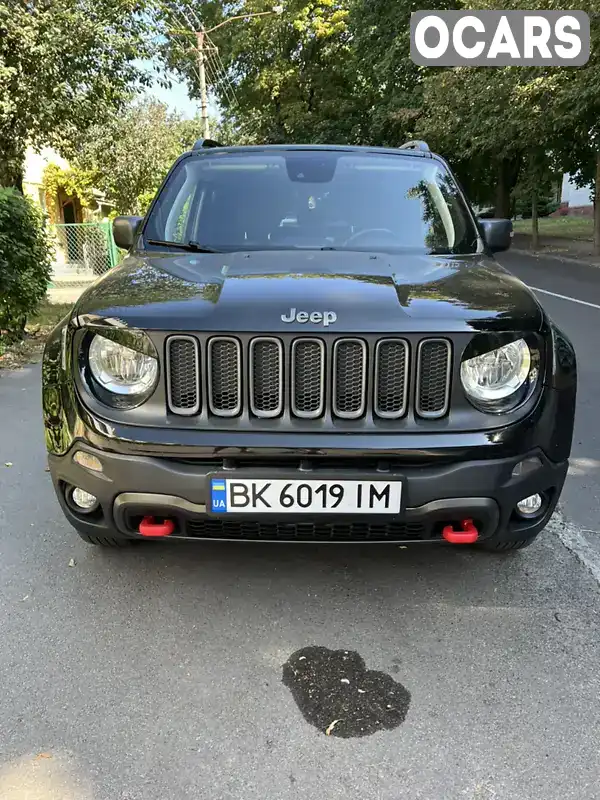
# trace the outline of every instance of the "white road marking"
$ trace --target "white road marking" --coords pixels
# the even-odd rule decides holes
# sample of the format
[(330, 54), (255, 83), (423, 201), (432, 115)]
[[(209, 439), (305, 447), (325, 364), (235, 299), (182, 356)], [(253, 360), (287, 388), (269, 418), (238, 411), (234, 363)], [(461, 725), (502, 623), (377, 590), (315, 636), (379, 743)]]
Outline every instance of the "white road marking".
[[(589, 542), (581, 529), (572, 523), (567, 521), (562, 513), (563, 512), (557, 511), (549, 523), (547, 529), (555, 533), (565, 547), (589, 570), (596, 582), (600, 585), (600, 549), (595, 549)], [(590, 534), (600, 537), (600, 532)]]
[(561, 299), (570, 301), (575, 303), (594, 308), (600, 310), (600, 305), (592, 303), (557, 293), (531, 286), (529, 288), (536, 292), (538, 292), (552, 296)]

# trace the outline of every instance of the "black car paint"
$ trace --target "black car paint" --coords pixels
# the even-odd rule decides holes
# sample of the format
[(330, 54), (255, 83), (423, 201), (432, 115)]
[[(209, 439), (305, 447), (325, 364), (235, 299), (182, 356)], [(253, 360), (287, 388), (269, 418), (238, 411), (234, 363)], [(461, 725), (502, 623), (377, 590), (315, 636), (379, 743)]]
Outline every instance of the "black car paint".
[(576, 395), (576, 358), (571, 342), (555, 327), (549, 328), (547, 370), (544, 389), (529, 415), (516, 421), (486, 430), (456, 433), (432, 422), (415, 432), (378, 435), (358, 431), (354, 433), (329, 431), (308, 433), (250, 431), (200, 430), (171, 424), (163, 427), (151, 427), (131, 421), (117, 423), (90, 411), (82, 401), (76, 389), (74, 355), (72, 346), (74, 330), (70, 327), (66, 338), (67, 352), (62, 355), (62, 331), (67, 323), (61, 323), (52, 334), (46, 346), (43, 370), (43, 408), (48, 452), (58, 455), (66, 453), (76, 440), (85, 441), (102, 450), (134, 454), (176, 457), (219, 458), (260, 455), (267, 457), (339, 455), (385, 457), (392, 455), (413, 463), (433, 463), (438, 461), (509, 457), (534, 447), (541, 447), (552, 460), (557, 462), (567, 459), (570, 452)]
[[(161, 254), (136, 254), (102, 278), (81, 297), (73, 313), (78, 324), (109, 320), (143, 330), (290, 332), (295, 326), (280, 320), (292, 307), (312, 311), (334, 310), (338, 318), (330, 332), (343, 333), (441, 333), (512, 329), (540, 331), (544, 315), (533, 293), (492, 258), (475, 254), (461, 259), (413, 254), (391, 255), (352, 252), (282, 251), (211, 254), (165, 253)], [(323, 325), (308, 323), (296, 325), (299, 332), (323, 332)]]
[[(557, 468), (559, 494), (571, 448), (576, 392), (576, 357), (569, 339), (547, 318), (532, 292), (485, 253), (460, 258), (402, 254), (352, 252), (272, 251), (199, 254), (135, 250), (121, 265), (96, 282), (82, 296), (69, 316), (58, 325), (46, 345), (43, 366), (43, 409), (47, 445), (54, 482), (65, 513), (81, 529), (87, 524), (68, 513), (61, 491), (61, 475), (71, 474), (70, 457), (75, 443), (135, 459), (189, 460), (220, 465), (232, 460), (239, 466), (253, 459), (277, 465), (307, 458), (325, 464), (332, 458), (383, 459), (427, 469), (442, 478), (444, 464), (516, 458), (536, 451)], [(335, 333), (457, 333), (470, 337), (480, 333), (527, 332), (540, 334), (546, 343), (543, 388), (525, 415), (482, 430), (455, 432), (442, 424), (407, 433), (379, 436), (363, 432), (270, 433), (146, 426), (132, 412), (128, 420), (115, 421), (89, 409), (78, 392), (75, 379), (79, 361), (72, 345), (78, 329), (98, 326), (135, 336), (137, 330), (324, 334), (323, 326), (283, 322), (280, 318), (292, 309), (336, 312)]]
[[(127, 448), (128, 452), (161, 452), (163, 448), (174, 454), (227, 455), (256, 452), (289, 454), (299, 447), (303, 453), (328, 453), (343, 448), (346, 452), (428, 453), (427, 458), (446, 457), (452, 452), (454, 458), (483, 457), (478, 450), (490, 446), (490, 458), (514, 453), (527, 444), (540, 442), (552, 458), (558, 461), (568, 456), (571, 440), (571, 426), (558, 423), (574, 414), (576, 365), (572, 346), (558, 328), (550, 328), (546, 382), (564, 391), (545, 394), (527, 419), (490, 430), (455, 433), (436, 422), (409, 434), (398, 433), (382, 439), (363, 432), (338, 434), (332, 431), (296, 434), (287, 430), (284, 442), (277, 433), (204, 430), (170, 424), (161, 428), (144, 426), (143, 421), (129, 413), (129, 421), (114, 422), (108, 412), (93, 414), (81, 401), (72, 378), (76, 368), (71, 360), (64, 371), (60, 363), (60, 325), (48, 343), (45, 361), (44, 396), (47, 436), (54, 436), (50, 452), (63, 453), (77, 436), (104, 449)], [(235, 330), (305, 332), (309, 324), (285, 324), (279, 318), (289, 304), (327, 307), (317, 294), (298, 293), (296, 289), (303, 281), (276, 273), (273, 281), (259, 273), (263, 293), (252, 294), (255, 310), (240, 308), (238, 291), (232, 292), (233, 306), (229, 312), (227, 291), (217, 290), (213, 295), (217, 303), (205, 299), (205, 285), (221, 287), (236, 277), (221, 278), (220, 283), (200, 284), (178, 278), (176, 295), (171, 284), (163, 293), (163, 300), (144, 304), (143, 292), (148, 285), (138, 256), (103, 278), (83, 296), (73, 311), (68, 340), (72, 340), (76, 326), (105, 324), (118, 335), (132, 326), (149, 330), (171, 327), (175, 318), (178, 330)], [(454, 261), (440, 265), (448, 281), (454, 280), (452, 301), (425, 301), (430, 314), (409, 316), (398, 298), (398, 277), (390, 274), (381, 286), (353, 281), (351, 277), (334, 275), (333, 284), (351, 287), (351, 295), (339, 293), (344, 302), (336, 306), (340, 323), (346, 314), (348, 321), (360, 298), (360, 325), (344, 327), (343, 332), (356, 333), (372, 326), (381, 333), (385, 322), (393, 332), (406, 331), (414, 323), (417, 331), (448, 332), (454, 323), (461, 330), (478, 332), (520, 327), (541, 330), (545, 316), (529, 290), (492, 261), (477, 259), (472, 265)], [(376, 313), (365, 323), (361, 308), (381, 308), (383, 294), (396, 309), (396, 326), (391, 308), (376, 321)], [(413, 281), (408, 287), (408, 305), (432, 285)], [(274, 285), (281, 302), (268, 317), (262, 308), (272, 305), (268, 289)], [(168, 256), (157, 259), (162, 265), (187, 264), (190, 256)], [(150, 266), (151, 283), (162, 286), (169, 274)], [(312, 276), (310, 284), (318, 288), (321, 279)], [(436, 283), (435, 290), (441, 294), (444, 280)], [(287, 296), (282, 297), (281, 285), (288, 286)], [(496, 309), (486, 308), (496, 296)], [(216, 256), (204, 255), (200, 259), (212, 261)], [(253, 283), (239, 278), (242, 287)], [(123, 298), (118, 306), (110, 298)], [(439, 310), (439, 316), (431, 316), (431, 309)], [(70, 360), (73, 356), (71, 349), (65, 356)], [(283, 254), (267, 254), (276, 259)], [(376, 299), (369, 303), (372, 291)], [(134, 281), (137, 274), (142, 285)]]

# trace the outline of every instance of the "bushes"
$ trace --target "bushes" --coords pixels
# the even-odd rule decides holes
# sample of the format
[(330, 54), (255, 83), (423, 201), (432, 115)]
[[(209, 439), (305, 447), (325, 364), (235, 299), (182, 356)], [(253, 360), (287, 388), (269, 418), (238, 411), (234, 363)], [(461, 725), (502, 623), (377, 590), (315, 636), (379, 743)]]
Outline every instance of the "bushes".
[(31, 201), (14, 189), (0, 188), (0, 343), (8, 343), (22, 338), (27, 317), (35, 311), (45, 296), (51, 272), (50, 248), (41, 214)]

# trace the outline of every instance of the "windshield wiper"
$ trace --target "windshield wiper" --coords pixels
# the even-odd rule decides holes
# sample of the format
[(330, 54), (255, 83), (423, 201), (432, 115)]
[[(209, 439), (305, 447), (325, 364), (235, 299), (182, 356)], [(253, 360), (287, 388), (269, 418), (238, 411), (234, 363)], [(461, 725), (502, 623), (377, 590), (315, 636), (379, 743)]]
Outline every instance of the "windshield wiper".
[(148, 239), (147, 242), (152, 245), (169, 247), (182, 249), (190, 252), (203, 253), (217, 253), (221, 252), (220, 250), (206, 246), (192, 240), (185, 242), (166, 241), (160, 240)]

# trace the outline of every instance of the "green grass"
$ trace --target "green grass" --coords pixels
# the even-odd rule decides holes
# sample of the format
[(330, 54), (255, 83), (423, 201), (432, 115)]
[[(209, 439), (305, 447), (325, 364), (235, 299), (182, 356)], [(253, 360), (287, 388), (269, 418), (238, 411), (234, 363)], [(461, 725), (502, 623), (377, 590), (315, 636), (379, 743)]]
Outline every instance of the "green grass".
[[(539, 219), (539, 228), (540, 236), (563, 238), (568, 239), (593, 240), (593, 219), (589, 217), (569, 216), (563, 217), (544, 217)], [(532, 224), (530, 219), (528, 220), (515, 220), (513, 223), (515, 233), (521, 233), (530, 234), (532, 230)]]

